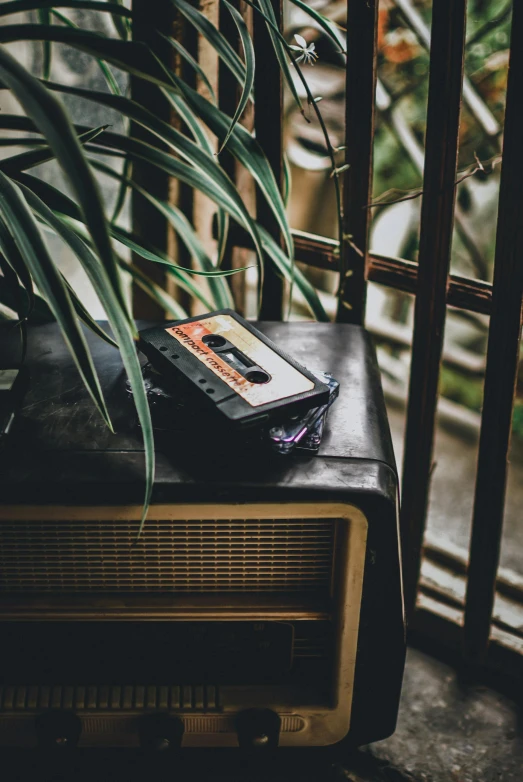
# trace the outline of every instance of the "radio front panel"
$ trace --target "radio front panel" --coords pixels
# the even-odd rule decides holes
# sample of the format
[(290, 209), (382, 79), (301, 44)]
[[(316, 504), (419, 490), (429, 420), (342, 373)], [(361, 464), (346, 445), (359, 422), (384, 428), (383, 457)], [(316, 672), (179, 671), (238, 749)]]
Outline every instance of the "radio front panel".
[(152, 505), (141, 539), (136, 541), (141, 509), (137, 507), (3, 506), (0, 510), (0, 617), (11, 639), (2, 652), (3, 686), (0, 695), (0, 743), (32, 744), (34, 716), (47, 708), (73, 709), (82, 721), (82, 745), (132, 746), (138, 742), (136, 723), (142, 714), (159, 711), (175, 715), (184, 722), (183, 746), (236, 746), (235, 715), (246, 708), (272, 708), (281, 716), (280, 745), (333, 744), (349, 731), (366, 549), (367, 519), (355, 506), (339, 503), (256, 503), (237, 505)]

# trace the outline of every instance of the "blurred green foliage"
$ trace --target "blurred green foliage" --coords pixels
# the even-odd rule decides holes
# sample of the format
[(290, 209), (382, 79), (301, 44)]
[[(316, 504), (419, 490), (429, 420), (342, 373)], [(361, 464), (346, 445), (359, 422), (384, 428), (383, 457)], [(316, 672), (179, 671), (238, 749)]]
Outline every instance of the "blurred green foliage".
[(517, 400), (514, 409), (512, 424), (512, 430), (518, 437), (523, 438), (523, 400)]
[[(378, 22), (378, 80), (374, 156), (373, 198), (381, 202), (373, 207), (374, 230), (373, 240), (380, 251), (417, 262), (419, 247), (419, 221), (416, 210), (421, 208), (430, 57), (429, 50), (433, 0), (380, 0)], [(457, 187), (456, 216), (451, 259), (451, 272), (491, 282), (493, 273), (503, 128), (510, 39), (512, 0), (468, 0), (466, 34), (464, 95), (460, 131), (458, 178), (470, 173)], [(293, 16), (294, 24), (288, 35), (298, 31), (309, 37), (314, 35), (320, 57), (317, 66), (310, 75), (323, 99), (322, 105), (332, 138), (342, 140), (344, 109), (342, 105), (345, 61), (325, 37), (306, 27), (307, 21)], [(465, 313), (458, 319), (454, 314), (446, 324), (446, 346), (458, 356), (463, 353), (485, 356), (489, 319)], [(443, 396), (469, 409), (480, 412), (482, 403), (483, 379), (471, 375), (466, 359), (460, 372), (455, 357), (451, 367), (443, 365), (439, 390)], [(412, 322), (413, 296), (388, 288), (385, 299), (379, 298), (380, 316), (408, 327)], [(310, 0), (343, 29), (346, 23), (346, 0)], [(317, 151), (319, 135), (298, 125), (301, 144)], [(391, 356), (403, 359), (410, 348), (394, 345), (383, 335), (379, 342)], [(318, 208), (304, 208), (306, 217), (315, 221), (321, 198), (314, 188), (307, 197), (302, 189), (296, 199), (316, 199)], [(514, 430), (523, 434), (523, 398), (515, 407)], [(409, 363), (398, 361), (398, 382), (406, 381)], [(395, 202), (406, 196), (411, 199), (409, 205)], [(316, 224), (301, 228), (315, 232)], [(320, 155), (323, 141), (319, 138)]]
[[(422, 173), (396, 123), (391, 120), (396, 111), (410, 135), (422, 150), (424, 143), (428, 86), (429, 54), (415, 27), (393, 0), (382, 0), (380, 4), (378, 39), (379, 50), (378, 75), (390, 100), (390, 109), (378, 113), (375, 150), (374, 197), (389, 191), (414, 191), (422, 186)], [(510, 39), (512, 0), (469, 0), (466, 36), (465, 73), (482, 106), (503, 128)], [(459, 231), (455, 230), (452, 258), (452, 271), (491, 281), (494, 257), (500, 165), (492, 167), (487, 164), (485, 173), (480, 171), (458, 187), (457, 203), (475, 243), (477, 252), (475, 260)], [(464, 100), (461, 120), (458, 171), (474, 167), (475, 160), (490, 161), (501, 153), (502, 134), (488, 134), (468, 104)], [(483, 379), (472, 378), (464, 372), (444, 366), (441, 371), (440, 390), (442, 395), (474, 411), (482, 410)], [(419, 243), (419, 225), (415, 221), (403, 242), (400, 255), (416, 262)], [(430, 27), (432, 0), (411, 0), (407, 3), (426, 25)], [(523, 400), (517, 399), (512, 427), (516, 434), (523, 436)], [(469, 335), (463, 337), (462, 348), (483, 353), (485, 348), (484, 340), (471, 340)], [(402, 193), (391, 193), (391, 201)]]
[(480, 412), (481, 410), (483, 394), (483, 379), (469, 378), (464, 379), (463, 374), (453, 369), (446, 367), (442, 367), (440, 375), (440, 393), (447, 398), (475, 411)]
[[(393, 110), (399, 110), (419, 144), (423, 146), (426, 124), (426, 113), (428, 86), (429, 54), (401, 11), (392, 0), (384, 0), (380, 3), (378, 41), (379, 49), (378, 75), (393, 102)], [(504, 113), (511, 14), (511, 0), (469, 0), (467, 21), (465, 71), (479, 97), (498, 121), (502, 125)], [(412, 162), (404, 145), (391, 141), (394, 130), (388, 127), (382, 115), (378, 115), (375, 151), (374, 190), (375, 196), (392, 188), (403, 190), (415, 189), (421, 185), (422, 177)], [(474, 153), (481, 160), (488, 160), (499, 151), (499, 137), (489, 137), (464, 103), (461, 123), (459, 168), (463, 168), (474, 163)], [(411, 0), (410, 4), (427, 26), (430, 26), (432, 0)], [(495, 219), (492, 220), (492, 233), (495, 229)]]

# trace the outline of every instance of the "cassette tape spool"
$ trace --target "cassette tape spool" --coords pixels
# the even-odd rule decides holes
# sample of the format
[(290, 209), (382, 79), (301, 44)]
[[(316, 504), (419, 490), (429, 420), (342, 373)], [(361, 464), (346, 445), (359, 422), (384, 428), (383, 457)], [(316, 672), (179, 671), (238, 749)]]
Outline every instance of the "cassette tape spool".
[(231, 310), (222, 310), (181, 321), (175, 321), (140, 332), (140, 348), (155, 368), (175, 384), (180, 393), (187, 394), (199, 406), (214, 407), (224, 420), (241, 427), (260, 425), (283, 413), (299, 414), (328, 402), (330, 389), (314, 375), (281, 350), (254, 327)]

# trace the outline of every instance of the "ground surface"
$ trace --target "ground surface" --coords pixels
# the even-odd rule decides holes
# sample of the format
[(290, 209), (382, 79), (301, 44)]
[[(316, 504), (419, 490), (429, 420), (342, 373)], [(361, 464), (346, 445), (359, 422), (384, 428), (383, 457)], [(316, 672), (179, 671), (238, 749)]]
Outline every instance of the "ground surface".
[[(411, 649), (409, 653), (397, 731), (390, 739), (376, 744), (366, 750), (375, 759), (385, 763), (376, 779), (397, 782), (402, 779), (429, 782), (521, 782), (523, 778), (523, 737), (518, 710), (514, 704), (497, 693), (484, 687), (461, 688), (455, 672), (447, 666)], [(365, 781), (374, 780), (372, 776), (362, 776)]]
[[(458, 428), (450, 424), (439, 422), (436, 432), (434, 459), (427, 529), (442, 541), (447, 540), (467, 551), (469, 547), (478, 452), (479, 428), (475, 431), (472, 427)], [(512, 569), (523, 577), (523, 527), (521, 510), (523, 506), (523, 448), (519, 438), (514, 438), (509, 463), (504, 525), (501, 555), (501, 566)], [(405, 409), (388, 403), (388, 413), (398, 469), (401, 473), (405, 419)]]

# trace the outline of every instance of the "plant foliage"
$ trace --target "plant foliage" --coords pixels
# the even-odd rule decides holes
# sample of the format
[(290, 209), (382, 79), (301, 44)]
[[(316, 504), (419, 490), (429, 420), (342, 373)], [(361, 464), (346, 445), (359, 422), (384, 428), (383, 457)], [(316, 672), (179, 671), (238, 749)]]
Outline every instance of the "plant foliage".
[[(0, 5), (0, 88), (10, 90), (22, 108), (23, 115), (0, 114), (0, 130), (18, 130), (27, 136), (0, 136), (1, 144), (28, 147), (28, 151), (0, 160), (0, 303), (15, 311), (18, 323), (35, 316), (56, 318), (83, 380), (101, 416), (112, 426), (101, 386), (79, 320), (119, 350), (132, 387), (146, 453), (146, 488), (140, 532), (146, 517), (154, 479), (154, 447), (152, 426), (135, 345), (136, 329), (122, 281), (125, 272), (173, 317), (185, 317), (185, 310), (143, 271), (120, 254), (123, 246), (151, 263), (160, 263), (180, 286), (209, 309), (233, 306), (226, 272), (220, 268), (229, 220), (237, 222), (251, 237), (261, 272), (267, 261), (302, 294), (314, 318), (328, 319), (315, 289), (294, 264), (293, 243), (282, 196), (264, 151), (240, 121), (250, 101), (254, 101), (255, 48), (243, 16), (226, 0), (221, 0), (236, 25), (243, 58), (196, 6), (186, 0), (167, 0), (209, 43), (240, 85), (239, 100), (233, 118), (218, 107), (208, 76), (180, 42), (158, 30), (158, 39), (167, 40), (208, 88), (208, 97), (204, 97), (176, 72), (167, 67), (146, 44), (132, 40), (133, 13), (118, 2), (91, 0), (10, 0)], [(176, 207), (159, 199), (132, 178), (132, 164), (141, 161), (207, 196), (217, 207), (219, 235), (217, 256), (212, 259), (185, 215)], [(134, 235), (119, 219), (128, 192), (138, 192), (169, 222), (190, 256), (191, 267), (182, 267), (144, 238)], [(102, 304), (111, 329), (110, 336), (93, 319), (59, 269), (46, 244), (46, 234), (53, 233), (64, 242), (88, 276)], [(280, 226), (285, 249), (252, 217), (235, 184), (222, 167), (219, 153), (224, 148), (250, 173)], [(54, 47), (59, 44), (95, 60), (104, 80), (105, 89), (89, 89), (51, 80)], [(121, 91), (114, 69), (146, 82), (170, 104), (182, 122), (175, 128)], [(73, 125), (64, 106), (67, 94), (95, 103), (100, 110), (121, 116), (124, 132)], [(266, 0), (255, 0), (254, 11), (265, 17), (274, 51), (262, 55), (276, 57), (296, 100), (300, 102), (290, 73), (293, 66), (305, 82), (293, 52), (275, 28), (272, 7)], [(31, 41), (42, 42), (42, 70), (38, 75), (27, 70), (6, 45)], [(113, 19), (113, 35), (81, 28), (69, 15), (80, 10)], [(53, 159), (59, 163), (67, 187), (61, 190), (28, 171)], [(119, 194), (111, 217), (107, 216), (98, 181), (99, 174), (117, 179)], [(126, 129), (138, 125), (147, 130), (147, 140), (130, 136)], [(312, 10), (313, 18), (333, 35), (331, 23)], [(118, 164), (114, 167), (107, 164), (107, 156)]]

